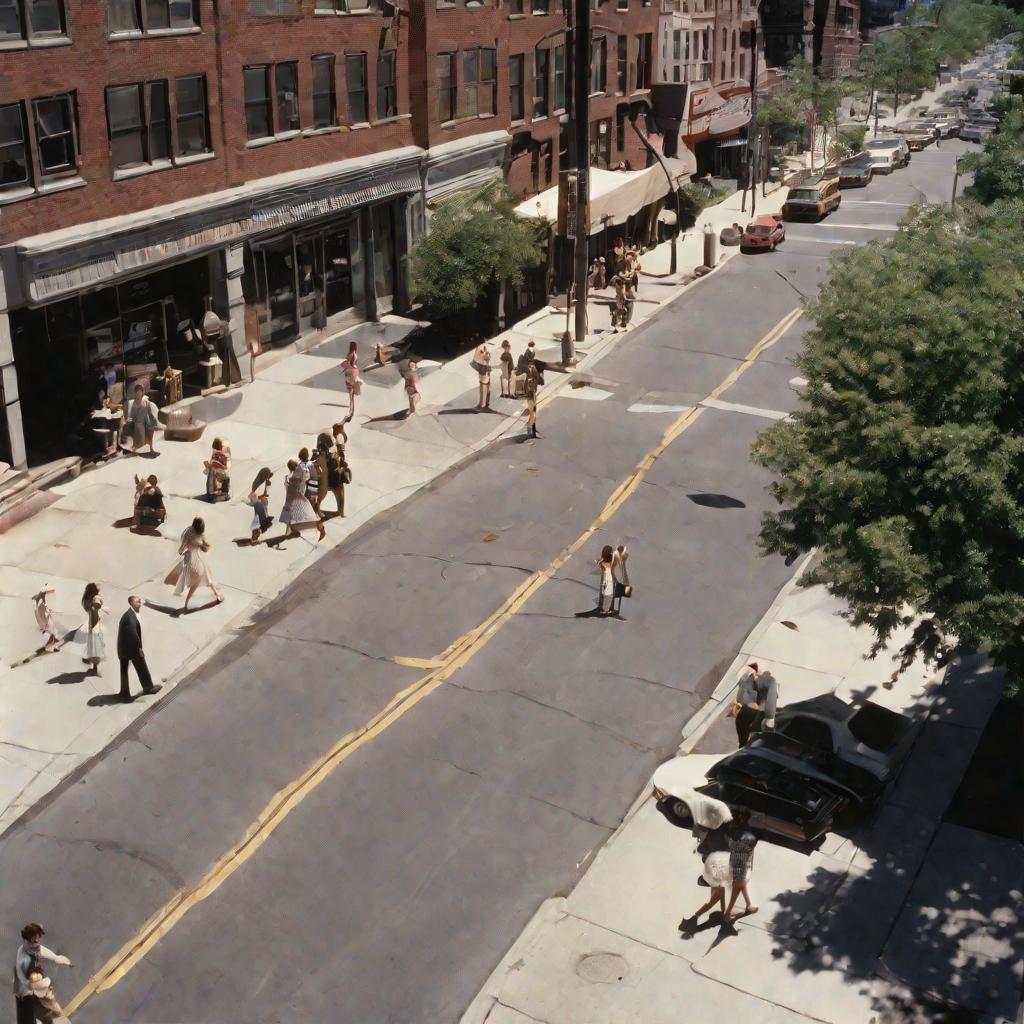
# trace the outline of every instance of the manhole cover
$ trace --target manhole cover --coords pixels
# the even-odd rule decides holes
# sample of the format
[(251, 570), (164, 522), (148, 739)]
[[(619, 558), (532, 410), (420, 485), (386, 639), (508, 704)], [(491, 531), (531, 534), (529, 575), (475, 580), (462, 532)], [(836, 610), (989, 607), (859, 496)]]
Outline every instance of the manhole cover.
[(628, 972), (628, 963), (621, 955), (603, 952), (585, 955), (581, 958), (576, 969), (577, 974), (586, 981), (597, 984), (611, 984), (624, 980)]

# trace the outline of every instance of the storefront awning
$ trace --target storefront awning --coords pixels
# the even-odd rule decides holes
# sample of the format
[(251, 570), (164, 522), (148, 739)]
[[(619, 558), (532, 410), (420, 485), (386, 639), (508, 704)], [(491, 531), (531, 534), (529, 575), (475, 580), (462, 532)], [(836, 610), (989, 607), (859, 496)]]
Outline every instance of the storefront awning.
[[(590, 234), (597, 234), (608, 224), (618, 224), (669, 193), (669, 182), (660, 164), (655, 164), (645, 170), (637, 171), (610, 171), (597, 168), (590, 168)], [(555, 223), (558, 218), (558, 186), (520, 203), (515, 209), (520, 217), (542, 217)]]

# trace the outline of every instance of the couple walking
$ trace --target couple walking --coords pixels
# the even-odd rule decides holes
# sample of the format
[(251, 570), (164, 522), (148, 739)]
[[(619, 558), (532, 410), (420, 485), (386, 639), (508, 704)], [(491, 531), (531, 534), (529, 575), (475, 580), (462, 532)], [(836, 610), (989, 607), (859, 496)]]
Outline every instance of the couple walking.
[(598, 564), (600, 579), (597, 603), (597, 613), (602, 616), (609, 615), (619, 616), (621, 612), (621, 604), (623, 597), (633, 596), (626, 565), (628, 558), (628, 553), (624, 545), (620, 544), (616, 549), (609, 545), (604, 545)]
[[(698, 925), (700, 916), (717, 905), (721, 907), (722, 923), (728, 925), (740, 917), (756, 913), (758, 909), (752, 902), (748, 889), (757, 838), (749, 828), (749, 811), (742, 808), (733, 813), (722, 803), (723, 810), (714, 815), (719, 824), (712, 824), (710, 815), (705, 820), (708, 824), (698, 824), (696, 814), (694, 832), (698, 838), (697, 851), (703, 859), (703, 871), (697, 882), (710, 888), (709, 898), (695, 913), (680, 922), (679, 931), (692, 933)], [(745, 908), (742, 914), (732, 914), (739, 895), (743, 897)], [(726, 906), (725, 893), (727, 886), (732, 889)]]
[(766, 670), (762, 672), (756, 662), (751, 662), (743, 668), (739, 676), (736, 699), (730, 714), (734, 717), (738, 743), (741, 748), (746, 745), (751, 735), (762, 728), (773, 729), (775, 724), (775, 715), (779, 692), (778, 683), (772, 673)]

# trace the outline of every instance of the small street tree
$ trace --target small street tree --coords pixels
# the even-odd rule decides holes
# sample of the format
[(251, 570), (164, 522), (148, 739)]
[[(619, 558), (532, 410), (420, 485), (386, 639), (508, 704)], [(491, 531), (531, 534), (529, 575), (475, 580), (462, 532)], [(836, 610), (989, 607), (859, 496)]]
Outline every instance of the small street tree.
[(475, 191), (457, 195), (440, 205), (431, 219), (429, 232), (416, 241), (412, 254), (412, 276), (414, 297), (442, 316), (451, 316), (474, 309), (502, 281), (516, 286), (522, 282), (527, 269), (538, 264), (544, 258), (547, 221), (520, 218), (515, 212), (515, 201), (502, 183), (495, 181)]
[(806, 129), (807, 121), (806, 109), (814, 108), (818, 125), (836, 125), (837, 113), (845, 92), (841, 83), (825, 78), (801, 59), (797, 58), (790, 64), (783, 81), (760, 105), (758, 111), (758, 125), (769, 130), (769, 146), (775, 138), (796, 135)]
[(967, 195), (984, 203), (992, 203), (999, 199), (1024, 198), (1024, 104), (1019, 96), (1009, 99), (999, 132), (986, 141), (983, 151), (963, 158), (961, 168), (974, 171), (974, 183), (965, 191)]
[(938, 206), (915, 210), (892, 242), (856, 248), (839, 258), (818, 299), (807, 308), (814, 325), (797, 364), (808, 382), (804, 406), (787, 422), (778, 423), (757, 438), (752, 458), (780, 474), (771, 491), (783, 508), (763, 519), (760, 541), (764, 551), (793, 557), (816, 548), (821, 554), (802, 582), (822, 584), (849, 605), (852, 621), (874, 630), (876, 654), (896, 629), (924, 616), (903, 652), (905, 665), (919, 653), (931, 659), (953, 638), (966, 645), (988, 644), (996, 661), (1007, 668), (1011, 680), (1024, 678), (1024, 240), (1019, 228), (1024, 212), (1023, 201), (1004, 201), (987, 210), (970, 204), (954, 213)]

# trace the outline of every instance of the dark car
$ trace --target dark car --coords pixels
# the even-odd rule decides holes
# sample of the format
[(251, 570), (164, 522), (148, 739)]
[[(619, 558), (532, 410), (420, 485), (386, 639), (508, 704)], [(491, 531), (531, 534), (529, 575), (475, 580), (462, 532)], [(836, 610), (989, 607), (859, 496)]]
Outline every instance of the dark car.
[(865, 187), (871, 182), (873, 176), (872, 163), (870, 157), (862, 153), (840, 162), (838, 169), (839, 188), (854, 187)]
[(698, 788), (698, 792), (722, 801), (731, 808), (742, 807), (751, 812), (751, 826), (803, 843), (812, 843), (831, 830), (836, 819), (850, 804), (851, 797), (840, 794), (834, 785), (828, 785), (788, 766), (782, 758), (773, 756), (763, 750), (751, 750), (744, 748), (720, 760), (707, 773), (709, 784)]
[(805, 749), (868, 772), (883, 786), (892, 780), (909, 752), (917, 729), (917, 723), (908, 717), (869, 701), (856, 705), (831, 694), (827, 694), (789, 705), (776, 712), (775, 733), (802, 744)]

